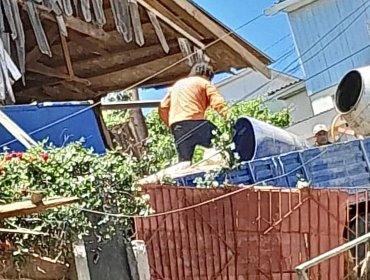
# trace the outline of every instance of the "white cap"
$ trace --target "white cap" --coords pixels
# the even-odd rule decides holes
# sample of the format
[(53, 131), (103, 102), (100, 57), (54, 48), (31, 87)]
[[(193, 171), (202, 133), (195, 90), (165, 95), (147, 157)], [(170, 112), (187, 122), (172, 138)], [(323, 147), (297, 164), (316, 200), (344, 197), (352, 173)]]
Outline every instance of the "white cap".
[(313, 135), (315, 135), (321, 131), (329, 132), (328, 131), (328, 129), (326, 125), (324, 124), (318, 124), (314, 126), (313, 131)]

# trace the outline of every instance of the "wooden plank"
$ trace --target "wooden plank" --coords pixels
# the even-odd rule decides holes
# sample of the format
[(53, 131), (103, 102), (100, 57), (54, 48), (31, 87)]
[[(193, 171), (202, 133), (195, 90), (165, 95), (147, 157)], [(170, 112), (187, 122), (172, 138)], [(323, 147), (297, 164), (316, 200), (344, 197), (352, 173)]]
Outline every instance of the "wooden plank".
[(150, 76), (158, 73), (158, 71), (162, 71), (164, 68), (174, 64), (181, 60), (182, 54), (178, 53), (173, 55), (167, 56), (145, 63), (136, 66), (121, 70), (98, 76), (90, 78), (89, 79), (91, 83), (91, 88), (96, 91), (101, 90), (108, 91), (122, 89), (122, 85), (128, 85), (150, 79)]
[[(99, 56), (92, 58), (75, 62), (73, 64), (73, 68), (76, 73), (86, 72), (90, 72), (92, 68), (97, 71), (102, 71), (106, 70), (110, 68), (116, 68), (119, 66), (123, 66), (120, 68), (124, 68), (134, 66), (150, 58), (154, 59), (158, 57), (162, 57), (164, 55), (159, 45), (155, 45), (142, 48), (137, 48)], [(169, 46), (174, 49), (178, 46), (177, 42), (170, 42)], [(58, 67), (57, 70), (64, 70)]]
[(205, 46), (202, 42), (190, 34), (181, 27), (178, 25), (172, 20), (162, 14), (155, 9), (144, 0), (138, 0), (136, 1), (146, 9), (154, 14), (165, 23), (182, 35), (188, 39), (199, 47), (203, 49)]
[(59, 197), (55, 198), (51, 198), (42, 202), (44, 203), (40, 205), (36, 205), (29, 201), (17, 202), (5, 205), (0, 205), (0, 219), (1, 219), (26, 215), (30, 215), (30, 214), (42, 212), (48, 209), (61, 206), (68, 205), (72, 203), (76, 202), (80, 199), (77, 197)]
[(191, 46), (188, 39), (186, 38), (178, 38), (178, 42), (179, 46), (184, 58), (187, 57), (186, 62), (187, 60), (187, 64), (191, 67), (195, 63), (194, 56), (195, 55), (190, 55), (193, 53), (191, 47)]
[(47, 235), (49, 234), (45, 233), (37, 231), (30, 230), (22, 228), (12, 229), (0, 228), (0, 232), (7, 233), (23, 234), (38, 235)]
[(84, 84), (88, 86), (90, 85), (90, 81), (86, 79), (80, 78), (76, 76), (71, 77), (71, 76), (62, 73), (55, 69), (39, 63), (33, 63), (35, 64), (31, 64), (27, 65), (27, 71), (28, 71), (46, 76), (51, 77), (59, 78), (64, 80), (73, 81)]
[(2, 111), (0, 111), (0, 124), (16, 139), (23, 145), (28, 149), (32, 147), (37, 145), (36, 141), (35, 141), (20, 127), (5, 113)]
[(74, 75), (73, 66), (72, 68), (72, 63), (71, 59), (68, 45), (66, 37), (60, 32), (60, 37), (63, 53), (64, 58), (65, 60), (66, 68), (71, 79), (73, 79)]
[(149, 17), (152, 24), (154, 28), (158, 38), (165, 53), (169, 53), (170, 49), (168, 45), (167, 41), (160, 24), (157, 17), (153, 12), (149, 11), (147, 11)]
[(136, 0), (130, 0), (129, 3), (129, 7), (131, 16), (132, 24), (135, 36), (135, 41), (139, 46), (143, 46), (145, 42), (143, 32), (140, 15), (139, 8), (138, 4)]
[(41, 22), (39, 15), (37, 11), (36, 4), (32, 2), (28, 1), (25, 4), (26, 11), (27, 11), (32, 28), (34, 32), (35, 37), (41, 53), (48, 55), (50, 57), (52, 57), (52, 54), (45, 31)]
[(237, 42), (233, 37), (228, 35), (222, 27), (198, 9), (188, 1), (178, 0), (173, 0), (173, 2), (183, 9), (197, 21), (204, 25), (211, 32), (229, 46), (243, 58), (246, 62), (250, 63), (255, 70), (257, 70), (270, 79), (271, 75), (270, 71), (265, 64), (261, 61), (253, 54), (248, 50)]

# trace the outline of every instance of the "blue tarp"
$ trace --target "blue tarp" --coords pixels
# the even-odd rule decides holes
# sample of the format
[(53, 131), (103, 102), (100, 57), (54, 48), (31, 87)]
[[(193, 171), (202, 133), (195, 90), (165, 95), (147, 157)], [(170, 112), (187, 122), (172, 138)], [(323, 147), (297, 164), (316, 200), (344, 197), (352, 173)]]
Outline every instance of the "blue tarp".
[[(0, 107), (0, 109), (10, 117), (15, 123), (32, 137), (37, 142), (48, 138), (48, 143), (51, 143), (58, 147), (65, 145), (71, 142), (77, 141), (84, 137), (85, 140), (84, 145), (89, 148), (93, 147), (95, 152), (100, 154), (105, 152), (105, 145), (101, 134), (96, 116), (89, 102), (58, 102), (56, 103), (43, 103), (32, 105), (20, 105)], [(8, 148), (12, 151), (24, 151), (25, 147), (0, 124), (0, 147), (2, 152), (4, 147)]]

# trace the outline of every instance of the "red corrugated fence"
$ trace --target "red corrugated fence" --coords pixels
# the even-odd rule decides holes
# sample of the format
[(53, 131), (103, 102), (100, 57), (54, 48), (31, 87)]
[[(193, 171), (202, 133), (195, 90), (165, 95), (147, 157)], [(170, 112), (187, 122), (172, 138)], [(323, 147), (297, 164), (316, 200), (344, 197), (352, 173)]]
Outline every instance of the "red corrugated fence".
[[(305, 190), (262, 189), (249, 189), (216, 201), (211, 200), (236, 190), (238, 188), (222, 189), (202, 189), (159, 186), (145, 186), (144, 191), (150, 195), (151, 206), (159, 213), (198, 204), (205, 201), (210, 201), (210, 203), (181, 212), (155, 217), (135, 219), (137, 238), (146, 242), (149, 257), (152, 279), (185, 279), (189, 280), (218, 279), (296, 279), (295, 266), (343, 243), (343, 234), (346, 221), (346, 207), (348, 196), (345, 192), (309, 189)], [(310, 272), (313, 279), (343, 279), (344, 256), (339, 256), (314, 268)]]

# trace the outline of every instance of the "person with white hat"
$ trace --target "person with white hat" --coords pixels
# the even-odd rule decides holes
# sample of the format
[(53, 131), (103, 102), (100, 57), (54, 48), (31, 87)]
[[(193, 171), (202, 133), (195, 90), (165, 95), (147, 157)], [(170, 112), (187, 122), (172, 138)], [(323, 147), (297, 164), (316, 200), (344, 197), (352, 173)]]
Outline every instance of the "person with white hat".
[(322, 146), (332, 144), (329, 140), (328, 129), (326, 125), (324, 124), (318, 124), (314, 126), (313, 130), (313, 134), (315, 137), (315, 146)]

